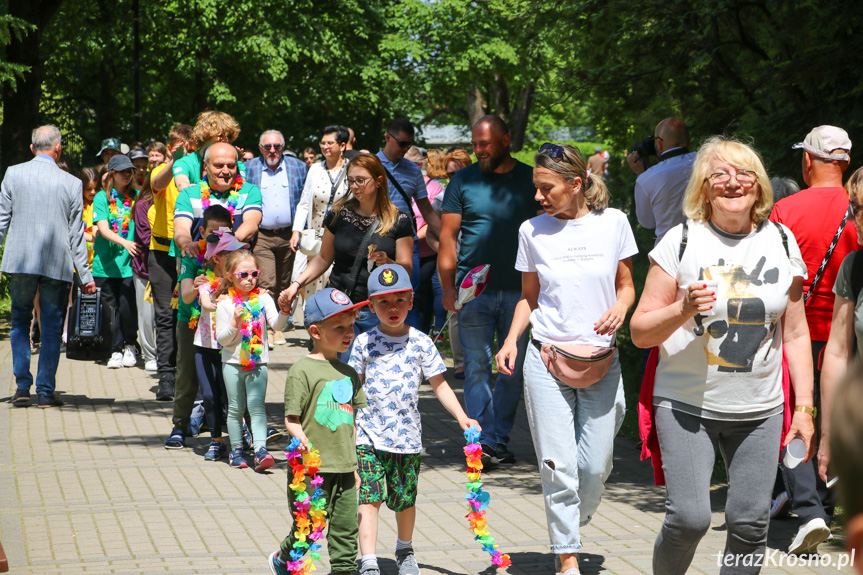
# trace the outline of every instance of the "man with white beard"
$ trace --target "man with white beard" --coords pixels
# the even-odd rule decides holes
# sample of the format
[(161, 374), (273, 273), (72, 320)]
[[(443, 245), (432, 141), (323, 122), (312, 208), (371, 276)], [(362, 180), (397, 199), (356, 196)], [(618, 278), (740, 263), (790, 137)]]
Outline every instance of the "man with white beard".
[[(281, 132), (269, 129), (260, 136), (259, 144), (260, 156), (246, 163), (248, 182), (260, 188), (262, 196), (262, 219), (253, 250), (261, 270), (258, 285), (269, 292), (275, 298), (290, 285), (295, 253), (290, 246), (293, 220), (305, 183), (307, 168), (304, 162), (294, 157), (284, 155), (285, 140)], [(271, 344), (280, 345), (286, 343), (283, 334), (270, 332), (268, 340)]]

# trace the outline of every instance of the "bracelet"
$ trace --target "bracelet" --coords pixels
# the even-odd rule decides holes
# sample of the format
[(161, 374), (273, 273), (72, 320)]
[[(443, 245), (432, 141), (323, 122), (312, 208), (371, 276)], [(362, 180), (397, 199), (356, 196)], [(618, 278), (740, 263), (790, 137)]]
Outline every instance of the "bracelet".
[(802, 412), (806, 413), (810, 415), (815, 419), (817, 415), (817, 407), (799, 406), (794, 407), (794, 412)]
[(303, 287), (301, 283), (297, 280), (293, 280), (295, 281), (291, 282), (291, 285), (293, 285), (293, 283), (297, 283), (299, 289)]

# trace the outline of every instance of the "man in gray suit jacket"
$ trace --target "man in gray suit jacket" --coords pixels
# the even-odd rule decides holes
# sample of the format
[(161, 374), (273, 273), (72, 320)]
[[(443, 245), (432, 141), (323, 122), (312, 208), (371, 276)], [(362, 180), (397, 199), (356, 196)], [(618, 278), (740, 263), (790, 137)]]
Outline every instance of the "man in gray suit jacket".
[(9, 167), (0, 185), (0, 244), (6, 239), (0, 271), (10, 274), (12, 323), (10, 336), (17, 389), (11, 400), (16, 407), (29, 405), (33, 378), (30, 371), (31, 357), (29, 335), (35, 299), (38, 289), (41, 311), (40, 317), (42, 340), (36, 380), (39, 407), (59, 407), (64, 403), (55, 396), (55, 378), (59, 360), (64, 313), (74, 270), (77, 269), (84, 293), (95, 293), (95, 285), (89, 267), (84, 237), (82, 187), (80, 180), (59, 169), (56, 164), (61, 154), (61, 134), (57, 128), (49, 125), (33, 130), (31, 150), (36, 157), (31, 161)]

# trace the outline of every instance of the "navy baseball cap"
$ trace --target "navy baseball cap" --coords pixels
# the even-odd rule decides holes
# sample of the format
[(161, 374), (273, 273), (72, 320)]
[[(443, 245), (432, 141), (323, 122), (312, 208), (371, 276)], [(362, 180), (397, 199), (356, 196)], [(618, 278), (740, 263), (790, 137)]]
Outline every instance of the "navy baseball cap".
[(310, 326), (321, 322), (341, 313), (363, 307), (369, 303), (367, 300), (356, 304), (352, 303), (349, 297), (343, 292), (337, 289), (331, 288), (326, 288), (317, 291), (305, 304), (304, 317), (304, 322), (307, 329)]
[(395, 264), (386, 264), (375, 269), (370, 275), (368, 282), (368, 291), (370, 297), (405, 291), (414, 291), (410, 279), (410, 275), (401, 265)]
[(113, 157), (108, 161), (107, 168), (108, 170), (119, 171), (123, 171), (129, 169), (135, 169), (134, 165), (129, 157), (121, 154)]

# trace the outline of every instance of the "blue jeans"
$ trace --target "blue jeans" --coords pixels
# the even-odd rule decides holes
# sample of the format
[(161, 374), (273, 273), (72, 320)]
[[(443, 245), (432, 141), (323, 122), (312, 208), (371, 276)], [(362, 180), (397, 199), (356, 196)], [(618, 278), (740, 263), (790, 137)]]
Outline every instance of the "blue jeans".
[(539, 351), (529, 344), (524, 364), (525, 402), (529, 423), (539, 464), (551, 549), (555, 554), (578, 553), (581, 547), (579, 528), (588, 524), (599, 505), (606, 481), (612, 469), (614, 439), (623, 421), (625, 410), (624, 392), (619, 361), (617, 356), (607, 374), (598, 382), (586, 388), (574, 389), (553, 377), (543, 363)]
[(522, 368), (528, 339), (526, 332), (518, 342), (518, 357), (512, 376), (499, 373), (492, 391), (492, 363), (495, 335), (501, 344), (508, 334), (516, 304), (520, 298), (520, 291), (486, 291), (478, 297), (465, 305), (459, 314), (459, 339), (464, 351), (465, 384), (464, 391), (466, 412), (469, 417), (477, 420), (482, 428), (480, 443), (495, 448), (499, 445), (506, 445), (509, 440), (508, 434), (512, 429), (523, 386)]
[(354, 337), (349, 348), (346, 352), (339, 354), (339, 359), (344, 363), (348, 363), (349, 358), (358, 335), (369, 331), (380, 323), (378, 316), (367, 306), (360, 309), (354, 327)]
[(36, 391), (39, 396), (52, 397), (54, 393), (56, 373), (59, 361), (64, 316), (70, 285), (69, 283), (34, 274), (10, 274), (11, 282), (11, 311), (12, 321), (10, 335), (13, 357), (13, 369), (18, 389), (22, 391), (29, 391), (33, 383), (33, 379), (30, 369), (31, 358), (30, 343), (30, 332), (36, 294), (39, 293), (41, 342), (36, 381)]

